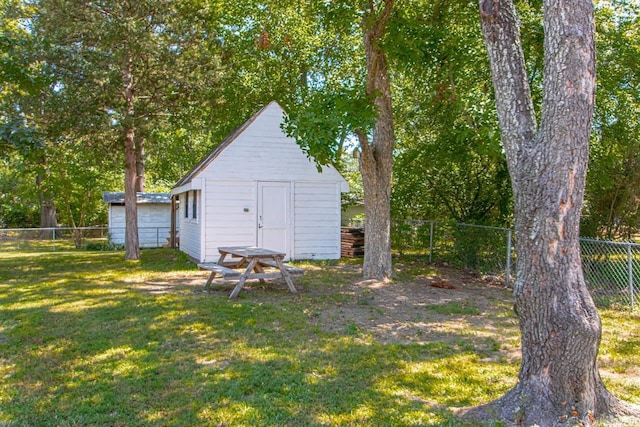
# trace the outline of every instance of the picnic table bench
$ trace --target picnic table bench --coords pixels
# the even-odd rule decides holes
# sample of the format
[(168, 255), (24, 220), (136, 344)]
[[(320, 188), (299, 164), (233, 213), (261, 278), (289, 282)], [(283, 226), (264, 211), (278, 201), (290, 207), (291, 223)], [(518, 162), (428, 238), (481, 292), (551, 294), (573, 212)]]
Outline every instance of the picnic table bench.
[[(282, 266), (286, 269), (290, 276), (299, 276), (304, 274), (304, 270), (288, 264), (282, 262)], [(279, 268), (278, 264), (276, 262), (267, 260), (258, 261), (258, 263), (262, 266), (268, 267)]]
[(226, 279), (233, 277), (237, 277), (241, 275), (240, 271), (232, 269), (216, 263), (199, 263), (198, 265), (199, 269), (208, 270), (212, 272), (204, 288), (208, 288), (211, 282), (216, 275), (218, 275)]
[[(262, 282), (266, 279), (283, 278), (287, 284), (291, 292), (296, 293), (297, 291), (290, 277), (300, 276), (304, 274), (304, 270), (284, 263), (283, 260), (286, 254), (263, 248), (243, 246), (239, 247), (219, 247), (220, 257), (217, 263), (199, 263), (198, 268), (212, 271), (205, 285), (205, 290), (209, 290), (211, 283), (216, 276), (220, 276), (227, 280), (239, 280), (229, 297), (234, 299), (239, 293), (247, 279), (258, 279)], [(276, 269), (278, 271), (265, 271), (265, 267)], [(236, 269), (246, 266), (244, 273)], [(236, 258), (226, 262), (227, 257)]]

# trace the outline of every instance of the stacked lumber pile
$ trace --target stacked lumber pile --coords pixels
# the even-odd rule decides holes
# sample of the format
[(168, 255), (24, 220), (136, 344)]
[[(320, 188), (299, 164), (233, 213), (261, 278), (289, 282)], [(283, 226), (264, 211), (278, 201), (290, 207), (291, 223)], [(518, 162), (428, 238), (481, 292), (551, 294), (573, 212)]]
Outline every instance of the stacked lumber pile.
[(347, 227), (341, 227), (341, 257), (360, 257), (364, 255), (364, 247), (365, 237), (363, 228)]

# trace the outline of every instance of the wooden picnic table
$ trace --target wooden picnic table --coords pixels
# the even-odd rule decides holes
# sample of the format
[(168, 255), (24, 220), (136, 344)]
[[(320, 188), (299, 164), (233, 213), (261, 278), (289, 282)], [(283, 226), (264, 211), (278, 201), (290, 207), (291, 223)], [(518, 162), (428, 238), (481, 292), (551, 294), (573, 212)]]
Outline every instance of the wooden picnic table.
[[(230, 299), (237, 297), (247, 279), (258, 279), (262, 282), (266, 279), (283, 278), (287, 284), (291, 292), (298, 293), (290, 277), (304, 274), (303, 270), (284, 263), (283, 260), (286, 254), (281, 252), (259, 247), (241, 246), (219, 248), (220, 257), (217, 263), (204, 263), (198, 264), (199, 268), (212, 271), (205, 286), (206, 291), (210, 288), (212, 280), (218, 275), (231, 280), (239, 280), (230, 295)], [(278, 271), (266, 272), (264, 268), (273, 268)], [(243, 272), (238, 270), (246, 266)]]

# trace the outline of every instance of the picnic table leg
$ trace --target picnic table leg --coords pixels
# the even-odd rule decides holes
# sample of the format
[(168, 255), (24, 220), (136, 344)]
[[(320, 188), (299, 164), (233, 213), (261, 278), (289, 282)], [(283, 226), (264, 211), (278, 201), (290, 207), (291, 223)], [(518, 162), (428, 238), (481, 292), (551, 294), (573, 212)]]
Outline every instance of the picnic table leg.
[[(208, 291), (210, 290), (210, 286), (212, 282), (216, 275), (216, 271), (212, 271), (204, 287), (204, 290)], [(219, 265), (224, 265), (222, 264), (226, 256), (226, 254), (221, 254), (217, 263)]]
[(208, 291), (213, 280), (216, 275), (216, 272), (214, 271), (212, 271), (205, 285), (204, 290)]
[(244, 273), (241, 275), (239, 280), (237, 284), (232, 291), (230, 295), (230, 298), (234, 298), (238, 295), (244, 284), (249, 274), (250, 274), (257, 262), (257, 259), (252, 259)]
[(297, 293), (297, 291), (290, 277), (289, 273), (286, 269), (281, 258), (277, 258), (275, 259), (277, 264), (280, 269), (282, 277), (284, 278), (289, 288), (292, 293)]
[[(259, 262), (256, 262), (255, 266), (254, 267), (254, 271), (259, 274), (262, 273), (264, 273), (264, 268), (261, 266)], [(261, 283), (265, 283), (265, 279), (264, 278), (260, 278), (259, 281)]]
[(217, 264), (219, 265), (223, 265), (223, 262), (227, 254), (225, 253), (221, 253), (221, 254), (218, 260)]

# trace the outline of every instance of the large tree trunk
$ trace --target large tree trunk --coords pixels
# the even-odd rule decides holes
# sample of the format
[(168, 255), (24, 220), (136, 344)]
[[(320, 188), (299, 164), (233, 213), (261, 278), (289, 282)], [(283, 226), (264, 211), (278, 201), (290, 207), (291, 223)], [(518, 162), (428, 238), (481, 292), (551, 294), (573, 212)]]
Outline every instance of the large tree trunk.
[(365, 214), (365, 253), (363, 267), (363, 278), (381, 280), (390, 278), (393, 273), (391, 254), (390, 221), (390, 204), (393, 158), (393, 149), (395, 140), (391, 102), (391, 92), (386, 57), (379, 44), (392, 10), (393, 0), (384, 0), (383, 10), (378, 14), (372, 0), (369, 5), (369, 10), (363, 20), (363, 36), (367, 67), (367, 79), (366, 86), (367, 94), (375, 97), (375, 105), (378, 116), (373, 130), (372, 143), (369, 143), (367, 135), (362, 132), (358, 133), (362, 152), (360, 167), (363, 183)]
[(515, 200), (517, 268), (514, 296), (522, 338), (522, 361), (517, 385), (499, 400), (464, 412), (468, 418), (499, 421), (512, 425), (535, 425), (546, 426), (582, 423), (589, 426), (597, 420), (638, 414), (636, 409), (612, 396), (605, 388), (600, 378), (596, 361), (601, 331), (600, 319), (583, 277), (579, 241), (579, 226), (588, 158), (588, 148), (594, 102), (595, 73), (594, 21), (592, 0), (544, 0), (545, 68), (541, 125), (537, 127), (527, 80), (515, 7), (510, 0), (481, 0), (482, 29), (489, 54), (503, 143), (508, 160)]
[(126, 104), (126, 108), (124, 124), (125, 177), (125, 260), (138, 260), (140, 256), (137, 217), (137, 165), (137, 156), (133, 118), (134, 106), (134, 85), (130, 62), (126, 61), (122, 69), (124, 89), (123, 94)]

